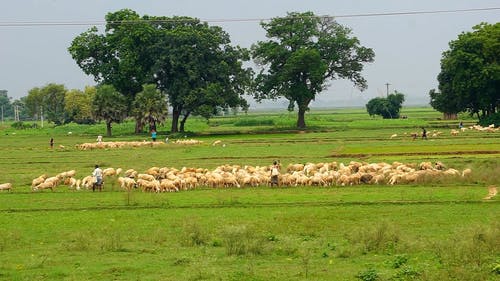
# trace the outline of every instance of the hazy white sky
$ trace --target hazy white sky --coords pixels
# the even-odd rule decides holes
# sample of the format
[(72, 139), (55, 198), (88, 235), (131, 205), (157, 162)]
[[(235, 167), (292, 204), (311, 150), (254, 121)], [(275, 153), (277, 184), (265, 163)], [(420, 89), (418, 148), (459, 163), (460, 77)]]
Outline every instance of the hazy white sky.
[[(129, 7), (141, 15), (167, 16), (180, 15), (194, 17), (209, 21), (211, 25), (219, 25), (230, 34), (233, 43), (245, 47), (250, 47), (252, 43), (266, 39), (258, 20), (217, 22), (213, 20), (246, 19), (264, 19), (286, 15), (287, 12), (298, 12), (311, 11), (318, 15), (344, 15), (378, 13), (495, 8), (500, 7), (500, 1), (496, 0), (348, 0), (319, 0), (315, 1), (281, 0), (259, 0), (247, 1), (225, 0), (195, 1), (145, 0), (0, 0), (0, 89), (6, 89), (11, 97), (18, 98), (26, 95), (31, 88), (43, 86), (48, 83), (62, 83), (69, 89), (82, 89), (87, 85), (95, 85), (94, 81), (80, 70), (69, 54), (67, 49), (74, 37), (85, 31), (93, 25), (9, 26), (10, 23), (25, 22), (102, 22), (106, 13)], [(375, 55), (374, 63), (366, 65), (362, 75), (368, 80), (368, 89), (362, 93), (348, 81), (332, 81), (329, 89), (318, 96), (312, 106), (332, 107), (339, 106), (363, 106), (373, 97), (386, 95), (386, 83), (390, 83), (389, 91), (398, 90), (406, 95), (406, 104), (428, 104), (428, 90), (438, 87), (436, 77), (440, 70), (440, 60), (442, 52), (448, 49), (448, 43), (464, 31), (470, 31), (473, 26), (482, 22), (494, 23), (500, 21), (500, 10), (410, 15), (336, 18), (338, 22), (351, 28), (364, 46), (373, 48)], [(276, 102), (274, 106), (281, 106), (286, 102)]]

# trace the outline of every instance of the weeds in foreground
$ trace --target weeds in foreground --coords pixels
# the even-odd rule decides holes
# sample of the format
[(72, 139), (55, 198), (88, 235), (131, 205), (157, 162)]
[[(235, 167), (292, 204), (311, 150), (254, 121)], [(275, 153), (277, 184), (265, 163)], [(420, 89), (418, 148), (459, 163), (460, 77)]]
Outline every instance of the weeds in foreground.
[(226, 255), (259, 255), (263, 253), (265, 239), (257, 234), (255, 229), (252, 228), (245, 225), (239, 225), (237, 226), (230, 226), (225, 228), (221, 233), (223, 244), (226, 248)]
[(355, 231), (348, 235), (346, 237), (350, 243), (355, 245), (359, 245), (363, 254), (371, 252), (381, 252), (394, 251), (400, 242), (401, 238), (398, 230), (395, 226), (390, 224), (386, 222), (382, 222), (382, 223), (374, 227), (365, 228), (365, 227)]

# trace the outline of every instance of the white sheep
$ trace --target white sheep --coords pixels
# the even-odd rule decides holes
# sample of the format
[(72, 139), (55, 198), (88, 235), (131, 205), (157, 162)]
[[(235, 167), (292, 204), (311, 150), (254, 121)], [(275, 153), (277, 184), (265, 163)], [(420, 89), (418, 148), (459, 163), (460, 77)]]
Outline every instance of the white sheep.
[(12, 189), (12, 184), (10, 183), (2, 183), (4, 184), (0, 184), (0, 190), (6, 190), (11, 191)]

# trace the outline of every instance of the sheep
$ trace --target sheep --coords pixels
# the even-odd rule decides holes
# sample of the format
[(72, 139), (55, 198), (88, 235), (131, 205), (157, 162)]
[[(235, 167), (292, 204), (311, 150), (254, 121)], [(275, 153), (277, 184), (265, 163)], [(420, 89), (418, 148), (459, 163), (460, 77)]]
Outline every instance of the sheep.
[(213, 146), (215, 146), (220, 144), (223, 142), (221, 140), (217, 140), (213, 142), (212, 145)]
[(396, 134), (394, 134), (390, 136), (390, 139), (396, 138), (398, 135)]
[(55, 182), (53, 181), (46, 181), (34, 187), (33, 190), (34, 191), (45, 189), (51, 189), (52, 192), (56, 186)]
[(81, 181), (81, 186), (87, 188), (85, 189), (90, 189), (92, 187), (96, 180), (93, 176), (85, 176)]
[(70, 177), (65, 179), (64, 184), (69, 186), (71, 188), (75, 188), (76, 190), (80, 190), (80, 188), (81, 180), (77, 180), (74, 178)]
[(470, 168), (467, 168), (463, 170), (462, 173), (462, 177), (467, 177), (471, 175), (472, 171)]
[(136, 185), (136, 183), (134, 179), (126, 177), (119, 177), (117, 180), (120, 185), (121, 188), (126, 190), (129, 191), (133, 189)]
[(32, 188), (40, 184), (41, 183), (43, 183), (47, 177), (45, 174), (42, 175), (32, 180), (32, 184), (31, 186)]
[(140, 179), (148, 181), (154, 181), (156, 178), (154, 176), (147, 174), (139, 174), (138, 173), (137, 178)]
[(12, 189), (12, 184), (10, 183), (2, 183), (4, 184), (0, 184), (0, 190), (6, 190), (11, 191)]
[(116, 170), (113, 168), (107, 168), (102, 171), (103, 176), (109, 176), (107, 177), (114, 176), (116, 175)]

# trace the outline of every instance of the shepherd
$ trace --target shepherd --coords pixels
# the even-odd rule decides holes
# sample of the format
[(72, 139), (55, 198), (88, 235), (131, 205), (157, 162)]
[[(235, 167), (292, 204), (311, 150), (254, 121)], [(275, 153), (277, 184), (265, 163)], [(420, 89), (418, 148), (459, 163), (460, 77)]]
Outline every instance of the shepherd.
[(274, 185), (279, 186), (279, 180), (280, 168), (280, 164), (278, 161), (274, 161), (272, 166), (271, 169), (271, 175), (270, 186), (273, 187)]
[(98, 191), (102, 191), (103, 183), (103, 173), (101, 169), (100, 169), (98, 165), (95, 165), (95, 168), (92, 174), (92, 175), (94, 178), (94, 182), (92, 186), (92, 191), (94, 192), (97, 187)]

